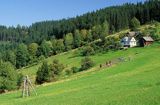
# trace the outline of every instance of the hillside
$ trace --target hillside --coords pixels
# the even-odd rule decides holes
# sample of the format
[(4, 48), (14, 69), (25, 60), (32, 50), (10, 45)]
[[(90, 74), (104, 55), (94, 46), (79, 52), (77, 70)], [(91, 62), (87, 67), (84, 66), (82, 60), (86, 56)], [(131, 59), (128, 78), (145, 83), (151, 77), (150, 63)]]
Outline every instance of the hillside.
[[(95, 70), (91, 70), (84, 72), (68, 77), (68, 79), (40, 86), (37, 87), (38, 96), (33, 95), (28, 98), (21, 98), (21, 92), (17, 91), (5, 94), (0, 95), (0, 105), (20, 105), (24, 104), (29, 105), (48, 105), (52, 104), (57, 105), (76, 105), (92, 105), (108, 105), (106, 104), (113, 105), (160, 105), (160, 70), (159, 72), (160, 64), (160, 56), (158, 56), (160, 51), (160, 43), (156, 43), (151, 46), (143, 48), (132, 48), (127, 50), (107, 53), (103, 54), (98, 54), (92, 57), (96, 63)], [(107, 68), (99, 69), (98, 64), (105, 61), (109, 59), (114, 59), (118, 57), (128, 57), (128, 55), (132, 57), (131, 61), (122, 62), (112, 66), (113, 67)], [(56, 58), (61, 60), (61, 62), (67, 62), (67, 64), (71, 66), (74, 65), (79, 65), (79, 57), (75, 57), (70, 53), (66, 53), (65, 56), (55, 56)], [(31, 69), (34, 70), (36, 66)]]
[[(65, 69), (75, 67), (80, 67), (81, 65), (81, 61), (84, 57), (85, 56), (81, 56), (80, 53), (81, 52), (79, 48), (72, 50), (67, 52), (61, 53), (54, 56), (49, 57), (44, 60), (48, 62), (48, 63), (52, 63), (53, 60), (56, 59), (60, 61), (61, 64), (62, 62), (65, 66)], [(115, 51), (109, 51), (111, 52), (99, 53), (95, 54), (97, 55), (91, 56), (91, 59), (93, 59), (95, 63), (95, 65), (93, 69), (96, 69), (101, 64), (106, 62), (107, 61), (115, 59), (122, 56), (126, 54), (127, 57), (128, 55), (129, 57), (130, 53), (126, 52), (121, 53), (117, 52), (113, 54), (111, 54)], [(24, 75), (29, 75), (32, 80), (34, 81), (35, 79), (36, 73), (38, 69), (41, 65), (43, 63), (40, 63), (33, 65), (17, 70)], [(124, 30), (106, 37), (106, 38), (109, 37), (118, 37), (122, 34), (123, 35), (128, 32), (129, 32), (129, 29), (125, 29), (127, 30)], [(149, 27), (155, 27), (154, 25), (150, 24), (146, 25), (143, 25), (138, 29), (143, 32), (143, 31), (147, 29), (147, 31)], [(101, 40), (99, 39), (97, 40), (96, 40), (90, 43), (92, 43), (97, 42)]]
[[(58, 54), (45, 59), (48, 63), (52, 63), (53, 60), (56, 59), (60, 61), (60, 63), (62, 63), (67, 67), (64, 69), (75, 67), (80, 67), (81, 61), (83, 57), (84, 59), (84, 57), (80, 55), (80, 49), (76, 48), (78, 49), (74, 49), (70, 51)], [(100, 66), (98, 65), (107, 61), (107, 60), (111, 60), (116, 58), (122, 55), (122, 53), (119, 54), (119, 53), (113, 55), (111, 50), (111, 52), (107, 53), (109, 52), (103, 54), (101, 53), (96, 54), (96, 55), (90, 57), (94, 60), (95, 64), (95, 67), (93, 68), (96, 68)], [(41, 65), (43, 63), (40, 63), (33, 65), (17, 70), (24, 75), (29, 75), (33, 81), (35, 80), (35, 76), (38, 69)], [(123, 34), (129, 31), (128, 29), (127, 29), (111, 35), (107, 37), (112, 37), (116, 36), (117, 37), (121, 34)], [(148, 27), (148, 25), (143, 25), (143, 26), (140, 27), (140, 30), (142, 30)], [(97, 40), (96, 40), (90, 43), (92, 43), (97, 42), (101, 40), (99, 39)], [(103, 57), (106, 56), (107, 56), (107, 58)], [(149, 25), (149, 26), (153, 26), (151, 25)], [(82, 47), (84, 47), (83, 45)]]
[[(160, 0), (145, 0), (144, 2), (128, 3), (121, 5), (107, 7), (72, 18), (37, 22), (29, 26), (25, 26), (17, 25), (16, 27), (12, 26), (0, 26), (0, 105), (160, 105), (160, 55), (159, 57), (160, 49), (160, 4)], [(28, 83), (33, 84), (38, 94), (36, 95), (31, 91), (29, 90)]]

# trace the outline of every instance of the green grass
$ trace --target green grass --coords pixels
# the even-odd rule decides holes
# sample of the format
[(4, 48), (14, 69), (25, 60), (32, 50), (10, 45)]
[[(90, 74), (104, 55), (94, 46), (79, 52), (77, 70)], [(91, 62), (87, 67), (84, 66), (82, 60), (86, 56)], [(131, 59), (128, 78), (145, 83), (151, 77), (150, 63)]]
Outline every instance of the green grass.
[[(0, 95), (0, 105), (160, 105), (160, 44), (155, 43), (154, 45), (148, 47), (142, 48), (132, 48), (125, 51), (109, 52), (110, 53), (98, 54), (91, 57), (96, 63), (95, 67), (91, 70), (79, 73), (71, 76), (67, 78), (54, 83), (45, 84), (41, 86), (37, 86), (36, 89), (39, 96), (34, 96), (34, 93), (31, 97), (25, 98), (21, 98), (21, 92), (17, 91), (5, 94)], [(69, 52), (61, 55), (54, 56), (47, 59), (51, 63), (54, 58), (58, 59), (69, 67), (76, 66), (80, 66), (81, 57), (77, 56), (77, 57), (72, 56), (73, 52)], [(97, 66), (101, 63), (103, 63), (107, 60), (114, 59), (118, 57), (127, 57), (132, 56), (132, 60), (130, 61), (119, 63), (109, 68), (104, 68), (100, 70)], [(27, 69), (23, 70), (23, 73), (29, 74), (34, 77), (38, 65), (36, 65)]]

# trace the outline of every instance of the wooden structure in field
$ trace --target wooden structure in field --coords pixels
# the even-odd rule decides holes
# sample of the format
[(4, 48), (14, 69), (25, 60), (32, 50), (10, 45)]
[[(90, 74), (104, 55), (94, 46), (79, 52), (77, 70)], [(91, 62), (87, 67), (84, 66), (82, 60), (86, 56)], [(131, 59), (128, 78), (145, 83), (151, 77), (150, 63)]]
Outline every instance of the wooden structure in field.
[(140, 46), (142, 46), (142, 47), (151, 45), (154, 41), (152, 38), (153, 37), (147, 36), (146, 37), (142, 37), (140, 40)]
[(24, 78), (23, 83), (22, 96), (23, 97), (27, 97), (31, 95), (31, 90), (30, 90), (31, 88), (34, 92), (36, 96), (37, 94), (37, 93), (34, 88), (27, 74)]

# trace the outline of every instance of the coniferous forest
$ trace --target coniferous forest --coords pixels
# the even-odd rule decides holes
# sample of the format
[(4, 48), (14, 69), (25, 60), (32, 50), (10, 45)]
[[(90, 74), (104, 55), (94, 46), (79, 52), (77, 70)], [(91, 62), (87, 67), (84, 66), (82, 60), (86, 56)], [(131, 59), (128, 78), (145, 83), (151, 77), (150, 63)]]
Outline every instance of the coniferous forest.
[(61, 52), (67, 51), (74, 48), (77, 48), (99, 38), (102, 39), (106, 36), (113, 33), (120, 31), (124, 29), (128, 29), (130, 26), (130, 22), (135, 16), (139, 20), (141, 25), (148, 23), (152, 21), (160, 21), (160, 0), (150, 0), (143, 2), (145, 3), (140, 2), (136, 4), (132, 4), (128, 3), (121, 6), (114, 6), (87, 13), (81, 16), (78, 16), (73, 18), (58, 20), (45, 21), (34, 23), (30, 27), (17, 25), (17, 27), (12, 27), (0, 26), (0, 59), (3, 61), (8, 61), (18, 69), (34, 63), (49, 56), (57, 54)]

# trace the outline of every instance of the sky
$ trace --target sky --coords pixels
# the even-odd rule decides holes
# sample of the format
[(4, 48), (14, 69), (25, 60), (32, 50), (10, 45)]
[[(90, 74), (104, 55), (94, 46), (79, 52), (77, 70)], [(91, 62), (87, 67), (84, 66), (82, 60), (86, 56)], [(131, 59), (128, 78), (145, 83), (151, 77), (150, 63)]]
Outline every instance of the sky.
[(75, 16), (84, 14), (85, 13), (100, 9), (106, 7), (116, 5), (120, 5), (128, 2), (135, 3), (139, 1), (146, 1), (144, 0), (0, 0), (0, 25), (11, 26), (17, 26), (18, 24), (28, 26), (36, 22), (48, 20), (57, 20), (65, 18), (75, 17)]

